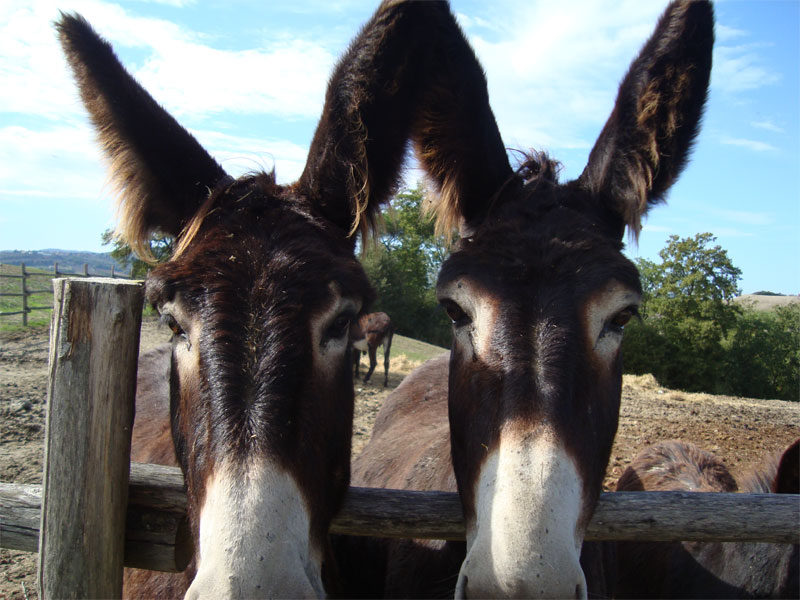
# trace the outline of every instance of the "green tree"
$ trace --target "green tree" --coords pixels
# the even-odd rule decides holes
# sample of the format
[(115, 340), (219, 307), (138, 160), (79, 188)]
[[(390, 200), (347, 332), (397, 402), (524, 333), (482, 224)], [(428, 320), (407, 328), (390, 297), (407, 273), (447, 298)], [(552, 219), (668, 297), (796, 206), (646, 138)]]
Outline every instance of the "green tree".
[(677, 235), (670, 236), (664, 249), (658, 253), (662, 260), (660, 265), (641, 259), (638, 265), (643, 273), (646, 309), (648, 314), (658, 315), (667, 319), (678, 320), (689, 318), (712, 323), (724, 335), (735, 323), (741, 310), (731, 301), (741, 293), (737, 286), (742, 271), (733, 265), (725, 250), (719, 245), (710, 246), (717, 240), (711, 233), (700, 233), (691, 238), (680, 239)]
[(793, 303), (787, 306), (778, 307), (773, 311), (758, 311), (751, 308), (745, 310), (729, 340), (725, 365), (725, 383), (728, 393), (760, 398), (774, 398), (796, 401), (800, 400), (800, 303)]
[(731, 301), (739, 292), (737, 284), (742, 272), (733, 265), (725, 250), (714, 243), (716, 239), (711, 233), (700, 233), (691, 238), (670, 237), (665, 248), (660, 251), (661, 264), (641, 259), (637, 261), (643, 285), (642, 322), (629, 328), (623, 348), (623, 360), (629, 372), (651, 372), (664, 385), (692, 391), (719, 391), (722, 385), (724, 356), (723, 339), (736, 325), (741, 309)]
[(379, 296), (372, 310), (385, 312), (390, 315), (397, 331), (402, 334), (436, 344), (449, 346), (451, 337), (451, 326), (443, 311), (439, 308), (435, 293), (436, 278), (440, 268), (449, 251), (449, 240), (444, 236), (435, 234), (434, 223), (421, 217), (421, 211), (424, 193), (419, 184), (416, 189), (400, 191), (383, 212), (384, 232), (375, 242), (365, 248), (362, 258), (362, 263)]
[[(115, 236), (113, 230), (109, 229), (102, 234), (103, 245), (114, 245), (109, 255), (121, 264), (130, 267), (132, 279), (143, 279), (146, 275), (155, 265), (144, 261), (137, 257), (129, 245), (119, 238)], [(150, 249), (158, 264), (168, 260), (174, 249), (174, 240), (171, 236), (153, 235), (149, 243)]]

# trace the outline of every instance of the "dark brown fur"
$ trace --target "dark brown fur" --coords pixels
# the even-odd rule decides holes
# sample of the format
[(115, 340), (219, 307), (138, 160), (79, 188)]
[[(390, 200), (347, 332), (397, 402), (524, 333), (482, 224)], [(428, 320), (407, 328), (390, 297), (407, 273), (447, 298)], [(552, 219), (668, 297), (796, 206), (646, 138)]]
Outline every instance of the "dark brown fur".
[[(141, 379), (154, 371), (156, 380), (141, 381), (133, 459), (179, 463), (185, 475), (192, 533), (196, 548), (206, 482), (218, 463), (231, 461), (244, 471), (248, 465), (264, 459), (291, 474), (311, 511), (310, 543), (326, 547), (327, 529), (348, 485), (353, 392), (349, 351), (330, 368), (315, 369), (311, 321), (333, 305), (334, 291), (366, 309), (373, 293), (354, 255), (355, 232), (368, 233), (395, 186), (413, 124), (417, 122), (435, 17), (442, 4), (384, 2), (353, 42), (331, 76), (324, 107), (301, 178), (293, 185), (278, 185), (273, 174), (257, 173), (234, 180), (124, 69), (109, 46), (80, 15), (63, 15), (57, 24), (59, 38), (111, 169), (119, 198), (119, 235), (147, 259), (146, 242), (155, 230), (175, 236), (177, 251), (170, 261), (153, 270), (147, 280), (147, 299), (164, 313), (175, 333), (172, 358), (164, 350), (143, 359)], [(126, 594), (147, 597), (182, 596), (197, 569), (193, 562), (184, 574), (129, 573)], [(344, 311), (324, 325), (318, 344), (345, 337), (354, 314)], [(194, 347), (198, 367), (185, 368), (176, 360), (177, 351)], [(323, 576), (334, 571), (327, 559)]]
[[(421, 391), (432, 374), (427, 366), (421, 387), (398, 389), (381, 413), (381, 425), (356, 463), (358, 482), (364, 485), (399, 485), (406, 488), (445, 489), (454, 474), (467, 521), (475, 518), (474, 488), (484, 460), (497, 446), (501, 431), (514, 431), (518, 437), (533, 436), (543, 424), (552, 429), (578, 468), (584, 499), (577, 532), (588, 522), (599, 494), (618, 420), (622, 368), (618, 352), (604, 364), (592, 352), (601, 339), (589, 339), (585, 310), (615, 284), (635, 295), (641, 288), (635, 266), (621, 253), (625, 227), (636, 237), (643, 214), (663, 197), (686, 163), (698, 131), (709, 82), (713, 41), (713, 10), (707, 1), (672, 2), (621, 84), (615, 107), (592, 151), (583, 174), (575, 181), (559, 184), (557, 163), (533, 153), (516, 172), (511, 166), (491, 109), (484, 73), (451, 13), (437, 13), (435, 53), (422, 101), (422, 110), (412, 133), (417, 154), (439, 193), (431, 202), (440, 230), (458, 227), (461, 237), (439, 274), (438, 294), (453, 319), (456, 336), (449, 366), (448, 417), (453, 473), (445, 447), (443, 399)], [(435, 595), (452, 588), (465, 545), (389, 541), (382, 554), (370, 546), (369, 559), (382, 561), (386, 581), (371, 589), (353, 591), (369, 595), (412, 596)], [(473, 308), (459, 305), (449, 294), (458, 286), (466, 287), (473, 301), (493, 308), (494, 324), (481, 340), (481, 355), (475, 351)], [(584, 565), (591, 593), (608, 593), (608, 572), (604, 570), (602, 552), (591, 551), (593, 565)], [(621, 334), (613, 314), (604, 324), (600, 336)], [(597, 572), (606, 576), (606, 581), (590, 580)], [(432, 425), (418, 434), (417, 423)]]
[[(742, 542), (699, 542), (665, 543), (619, 542), (618, 547), (619, 568), (616, 597), (625, 598), (797, 598), (800, 593), (800, 551), (797, 545)], [(699, 492), (800, 493), (800, 439), (783, 453), (772, 456), (746, 474), (739, 485), (718, 458), (692, 444), (678, 441), (663, 442), (644, 449), (622, 475), (617, 485), (617, 491), (688, 491)]]
[[(388, 377), (391, 345), (394, 332), (394, 328), (390, 318), (385, 312), (363, 314), (351, 328), (351, 341), (355, 344), (362, 340), (366, 343), (370, 363), (368, 371), (365, 375), (363, 381), (368, 382), (375, 369), (377, 362), (376, 354), (378, 346), (384, 345), (384, 366), (385, 372), (384, 387), (388, 386)], [(358, 379), (361, 354), (361, 350), (354, 348), (353, 354), (354, 368), (354, 376)]]

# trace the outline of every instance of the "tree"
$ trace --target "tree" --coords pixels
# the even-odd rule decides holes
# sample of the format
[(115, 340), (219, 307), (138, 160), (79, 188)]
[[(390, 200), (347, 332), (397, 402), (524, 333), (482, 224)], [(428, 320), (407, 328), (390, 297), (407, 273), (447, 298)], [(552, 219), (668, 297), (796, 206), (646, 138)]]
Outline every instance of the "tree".
[(736, 329), (729, 339), (725, 366), (726, 371), (724, 380), (728, 393), (760, 398), (774, 398), (796, 401), (800, 400), (800, 303), (793, 303), (786, 306), (778, 307), (773, 311), (758, 311), (752, 308), (745, 310)]
[(658, 253), (662, 260), (660, 265), (640, 259), (637, 265), (643, 275), (644, 299), (647, 314), (656, 314), (668, 319), (692, 318), (701, 321), (711, 321), (724, 335), (735, 323), (741, 310), (731, 301), (741, 293), (737, 286), (742, 271), (733, 265), (725, 250), (718, 245), (710, 246), (717, 239), (710, 233), (700, 233), (691, 238), (680, 239), (677, 235), (670, 236), (664, 249)]
[[(131, 279), (143, 279), (146, 275), (155, 265), (144, 261), (137, 257), (129, 245), (119, 238), (115, 236), (113, 230), (109, 229), (102, 234), (103, 245), (113, 244), (113, 248), (109, 254), (120, 264), (131, 267)], [(149, 242), (150, 250), (158, 263), (168, 260), (174, 251), (174, 240), (171, 236), (154, 235)]]
[(419, 185), (414, 190), (401, 190), (382, 213), (385, 231), (375, 242), (364, 249), (362, 263), (379, 296), (373, 309), (388, 312), (398, 333), (436, 344), (449, 346), (451, 337), (451, 326), (443, 311), (438, 306), (435, 294), (436, 279), (442, 263), (448, 254), (450, 240), (446, 237), (435, 233), (433, 222), (420, 217), (424, 192)]
[(627, 370), (652, 373), (664, 385), (692, 391), (719, 391), (722, 385), (724, 356), (723, 340), (736, 326), (741, 309), (731, 301), (739, 292), (737, 284), (742, 272), (732, 264), (725, 250), (718, 245), (710, 245), (717, 240), (711, 233), (700, 233), (691, 238), (670, 237), (665, 248), (660, 251), (661, 264), (642, 259), (637, 260), (643, 286), (642, 323), (629, 328), (623, 348), (623, 359)]

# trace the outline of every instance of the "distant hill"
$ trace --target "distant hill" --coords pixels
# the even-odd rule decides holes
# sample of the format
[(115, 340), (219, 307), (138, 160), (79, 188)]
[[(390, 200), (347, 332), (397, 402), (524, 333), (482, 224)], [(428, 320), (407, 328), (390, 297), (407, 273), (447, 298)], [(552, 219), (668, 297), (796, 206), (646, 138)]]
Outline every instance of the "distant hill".
[(90, 275), (103, 276), (109, 276), (113, 265), (117, 274), (129, 274), (129, 268), (121, 265), (111, 257), (109, 253), (102, 253), (53, 249), (45, 249), (36, 251), (21, 251), (17, 250), (5, 251), (0, 251), (0, 263), (12, 265), (18, 265), (23, 263), (28, 267), (39, 268), (49, 270), (53, 269), (54, 263), (58, 263), (59, 272), (70, 273), (82, 273), (84, 264), (88, 265), (88, 271)]
[(752, 306), (757, 310), (771, 310), (778, 306), (785, 306), (791, 303), (800, 302), (800, 296), (794, 295), (786, 295), (766, 294), (761, 293), (757, 294), (743, 294), (733, 300), (736, 302), (748, 306)]

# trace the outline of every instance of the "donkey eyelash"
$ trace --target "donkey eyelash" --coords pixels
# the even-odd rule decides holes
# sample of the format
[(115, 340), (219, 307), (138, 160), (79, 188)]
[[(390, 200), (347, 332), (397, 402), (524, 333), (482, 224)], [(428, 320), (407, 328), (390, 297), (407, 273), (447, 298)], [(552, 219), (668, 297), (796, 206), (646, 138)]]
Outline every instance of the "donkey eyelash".
[(173, 335), (177, 337), (181, 337), (186, 335), (184, 330), (177, 321), (174, 316), (168, 313), (162, 313), (159, 318), (160, 324), (161, 324), (167, 327), (172, 331)]
[[(601, 333), (601, 337), (608, 333), (622, 333), (625, 327), (633, 319), (641, 320), (638, 305), (631, 305), (615, 313), (605, 324)], [(621, 320), (624, 322), (617, 322)]]

